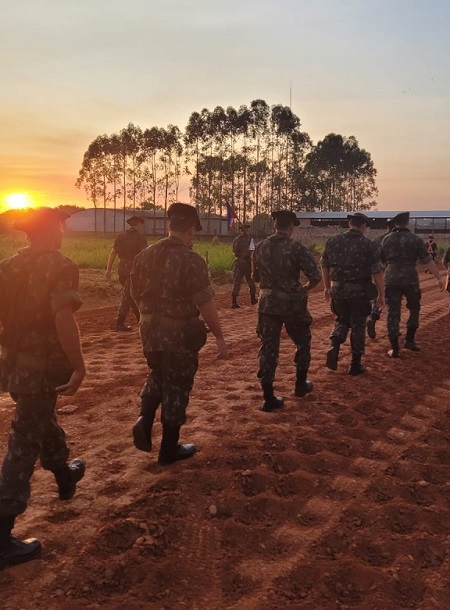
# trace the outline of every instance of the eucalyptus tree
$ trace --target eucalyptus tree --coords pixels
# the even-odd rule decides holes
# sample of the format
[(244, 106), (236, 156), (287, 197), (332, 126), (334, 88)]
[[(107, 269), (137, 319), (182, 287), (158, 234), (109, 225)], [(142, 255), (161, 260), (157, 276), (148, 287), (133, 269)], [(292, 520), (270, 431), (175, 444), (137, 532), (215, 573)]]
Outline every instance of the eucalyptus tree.
[(159, 159), (160, 177), (158, 181), (160, 193), (163, 201), (163, 208), (165, 213), (164, 222), (164, 234), (166, 231), (166, 220), (167, 210), (169, 202), (173, 202), (177, 200), (180, 172), (180, 160), (183, 150), (181, 142), (181, 134), (179, 128), (173, 125), (169, 125), (166, 129), (161, 128), (159, 131)]
[(158, 178), (158, 153), (160, 149), (162, 137), (160, 128), (155, 126), (144, 130), (142, 141), (142, 152), (145, 166), (144, 173), (144, 183), (147, 187), (149, 203), (151, 201), (153, 212), (153, 233), (156, 234), (156, 216), (157, 200)]
[[(124, 210), (126, 207), (126, 197), (132, 202), (132, 209), (136, 210), (136, 200), (139, 188), (139, 184), (140, 172), (143, 159), (142, 157), (143, 135), (142, 130), (139, 126), (135, 126), (133, 123), (129, 123), (127, 127), (121, 130), (120, 135), (122, 143), (124, 163), (124, 178)], [(126, 181), (129, 177), (130, 182)]]
[(255, 148), (255, 155), (249, 168), (251, 184), (254, 184), (255, 215), (258, 215), (260, 211), (261, 186), (267, 171), (267, 163), (262, 154), (262, 146), (263, 138), (267, 135), (270, 112), (270, 107), (264, 100), (258, 99), (250, 102), (250, 114), (249, 129)]

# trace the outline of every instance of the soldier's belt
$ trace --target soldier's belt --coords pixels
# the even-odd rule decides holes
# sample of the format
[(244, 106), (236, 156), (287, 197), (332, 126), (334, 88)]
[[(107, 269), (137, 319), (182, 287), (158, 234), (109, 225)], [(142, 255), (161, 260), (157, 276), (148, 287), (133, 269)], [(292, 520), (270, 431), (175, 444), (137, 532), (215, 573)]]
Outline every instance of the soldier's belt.
[(331, 281), (331, 286), (338, 288), (348, 289), (349, 290), (353, 290), (364, 289), (364, 283), (343, 282), (339, 281)]
[(46, 369), (48, 364), (46, 359), (34, 356), (23, 352), (18, 352), (17, 354), (11, 353), (6, 347), (2, 346), (0, 348), (0, 359), (5, 361), (10, 358), (14, 360), (15, 365), (20, 367), (29, 368), (35, 370), (42, 371)]
[(304, 299), (304, 294), (300, 293), (286, 293), (278, 290), (266, 288), (260, 289), (260, 294), (266, 296), (271, 295), (283, 300), (290, 301), (296, 301)]
[(169, 326), (176, 329), (180, 329), (185, 326), (188, 320), (183, 320), (171, 318), (163, 316), (156, 316), (152, 314), (146, 313), (140, 313), (140, 322), (144, 323), (157, 322), (162, 325)]

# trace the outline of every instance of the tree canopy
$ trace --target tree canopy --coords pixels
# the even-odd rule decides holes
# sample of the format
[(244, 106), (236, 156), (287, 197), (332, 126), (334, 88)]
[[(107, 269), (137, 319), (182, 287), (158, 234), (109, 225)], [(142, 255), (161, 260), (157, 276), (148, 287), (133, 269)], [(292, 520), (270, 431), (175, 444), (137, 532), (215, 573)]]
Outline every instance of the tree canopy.
[(189, 181), (190, 200), (209, 218), (212, 214), (224, 214), (227, 202), (232, 205), (242, 220), (284, 208), (295, 211), (346, 210), (366, 210), (376, 205), (376, 170), (369, 153), (360, 147), (355, 137), (330, 133), (315, 146), (306, 132), (302, 131), (300, 120), (289, 107), (280, 104), (269, 106), (264, 100), (258, 99), (238, 108), (218, 106), (212, 110), (204, 108), (191, 114), (183, 132), (176, 126), (142, 128), (131, 123), (117, 134), (97, 136), (89, 145), (84, 155), (76, 185), (85, 189), (88, 198), (96, 208), (166, 210), (169, 204), (179, 200), (180, 180), (186, 177)]

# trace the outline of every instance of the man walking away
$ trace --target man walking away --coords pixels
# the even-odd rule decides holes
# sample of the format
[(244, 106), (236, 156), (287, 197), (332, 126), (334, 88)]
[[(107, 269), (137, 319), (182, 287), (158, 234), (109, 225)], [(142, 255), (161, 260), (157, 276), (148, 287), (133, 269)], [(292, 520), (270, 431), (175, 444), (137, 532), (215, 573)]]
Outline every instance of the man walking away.
[(378, 308), (382, 308), (384, 304), (384, 293), (382, 265), (377, 257), (373, 243), (364, 235), (370, 222), (367, 216), (359, 212), (348, 214), (349, 230), (332, 237), (327, 241), (322, 259), (322, 269), (324, 284), (324, 299), (331, 303), (331, 308), (335, 316), (334, 328), (331, 334), (331, 347), (327, 353), (326, 366), (332, 370), (337, 370), (338, 358), (341, 344), (345, 342), (349, 329), (352, 358), (348, 373), (353, 376), (363, 373), (365, 369), (361, 363), (362, 356), (365, 350), (365, 341), (366, 321), (371, 309), (371, 300), (376, 299)]
[(416, 352), (421, 350), (415, 341), (415, 335), (419, 325), (420, 304), (421, 294), (419, 278), (416, 268), (417, 261), (425, 265), (428, 271), (434, 275), (441, 290), (445, 287), (440, 277), (439, 272), (425, 243), (420, 237), (410, 231), (408, 227), (410, 215), (408, 211), (397, 215), (394, 219), (395, 229), (382, 241), (381, 260), (386, 265), (385, 276), (385, 285), (387, 312), (387, 325), (388, 335), (391, 347), (387, 354), (393, 358), (399, 358), (399, 341), (402, 298), (406, 297), (406, 306), (410, 313), (406, 324), (407, 328), (404, 344), (405, 348)]
[(27, 233), (30, 245), (15, 255), (0, 262), (0, 326), (2, 330), (0, 341), (0, 389), (10, 393), (16, 404), (15, 414), (0, 475), (0, 568), (34, 559), (40, 551), (40, 543), (35, 539), (21, 541), (11, 535), (17, 516), (25, 511), (30, 495), (30, 480), (38, 457), (43, 468), (53, 473), (58, 487), (60, 501), (70, 500), (75, 493), (76, 485), (84, 475), (85, 465), (80, 459), (67, 463), (69, 453), (64, 432), (57, 422), (55, 411), (57, 395), (72, 396), (82, 383), (85, 373), (78, 328), (74, 313), (82, 304), (78, 288), (78, 266), (60, 253), (64, 222), (70, 215), (57, 209), (40, 208), (31, 211), (14, 224), (16, 229)]
[[(310, 327), (312, 319), (307, 307), (308, 291), (316, 286), (321, 280), (321, 274), (312, 256), (300, 242), (292, 239), (293, 228), (300, 224), (294, 212), (281, 210), (272, 213), (275, 227), (275, 234), (268, 237), (257, 245), (254, 256), (254, 280), (260, 283), (260, 296), (258, 306), (258, 316), (257, 333), (261, 341), (258, 376), (263, 392), (264, 399), (262, 410), (268, 412), (276, 410), (283, 406), (283, 399), (274, 395), (273, 384), (277, 367), (281, 332), (283, 326), (296, 347), (294, 360), (296, 368), (295, 396), (302, 397), (311, 392), (314, 384), (307, 377), (311, 357), (310, 353), (311, 335)], [(300, 280), (301, 271), (309, 279), (305, 285), (301, 285)]]
[(131, 307), (138, 323), (139, 321), (139, 311), (130, 294), (130, 274), (134, 258), (140, 252), (147, 247), (147, 240), (143, 232), (144, 220), (137, 216), (133, 216), (127, 220), (129, 227), (125, 232), (118, 235), (116, 237), (108, 259), (105, 275), (107, 280), (111, 280), (111, 272), (116, 256), (120, 257), (118, 268), (119, 280), (123, 288), (121, 300), (119, 307), (117, 320), (115, 329), (118, 331), (131, 331), (132, 327), (125, 322)]
[(158, 408), (162, 404), (161, 417), (163, 432), (158, 461), (164, 465), (192, 457), (196, 451), (195, 444), (182, 444), (178, 443), (181, 426), (186, 422), (186, 410), (198, 365), (198, 354), (207, 337), (205, 325), (198, 317), (200, 313), (216, 339), (220, 357), (226, 358), (228, 354), (216, 308), (212, 297), (214, 292), (210, 284), (207, 266), (203, 258), (191, 249), (196, 232), (202, 229), (196, 209), (192, 206), (176, 202), (168, 208), (169, 226), (169, 236), (141, 252), (135, 259), (131, 274), (131, 293), (140, 310), (140, 337), (150, 372), (141, 394), (141, 408), (140, 415), (133, 428), (134, 445), (141, 451), (150, 452), (152, 447), (151, 436), (154, 419)]

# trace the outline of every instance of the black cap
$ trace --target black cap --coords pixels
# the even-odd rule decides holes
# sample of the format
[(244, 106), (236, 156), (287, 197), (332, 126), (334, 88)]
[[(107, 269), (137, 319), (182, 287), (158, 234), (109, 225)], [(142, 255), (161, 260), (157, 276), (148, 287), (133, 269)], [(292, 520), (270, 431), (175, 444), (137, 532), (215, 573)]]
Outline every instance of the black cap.
[(288, 221), (292, 222), (294, 226), (299, 226), (300, 222), (295, 213), (291, 211), (287, 210), (279, 210), (278, 211), (274, 211), (271, 215), (274, 220), (277, 220), (278, 217), (284, 218)]
[(354, 212), (347, 215), (347, 220), (351, 221), (349, 220), (355, 219), (355, 220), (359, 219), (358, 222), (359, 225), (365, 224), (370, 227), (370, 219), (364, 214), (360, 212)]
[(403, 212), (398, 214), (392, 219), (395, 225), (404, 225), (408, 224), (410, 216), (410, 212)]
[(133, 216), (126, 220), (126, 222), (131, 226), (133, 226), (139, 223), (145, 224), (144, 223), (144, 219), (140, 217), (136, 216)]
[(72, 215), (59, 209), (46, 207), (41, 207), (39, 208), (30, 209), (22, 213), (20, 217), (15, 220), (13, 224), (14, 229), (27, 233), (35, 233), (46, 229), (49, 225), (58, 224), (65, 221)]
[(185, 224), (189, 223), (190, 225), (194, 227), (196, 231), (201, 231), (202, 227), (196, 208), (188, 204), (180, 203), (174, 203), (169, 206), (167, 213), (169, 219), (178, 219)]

